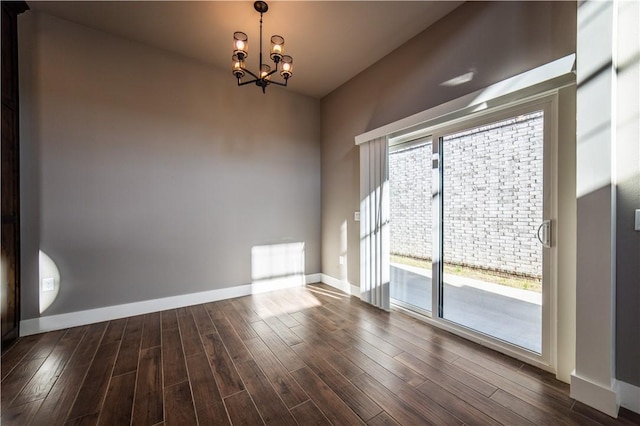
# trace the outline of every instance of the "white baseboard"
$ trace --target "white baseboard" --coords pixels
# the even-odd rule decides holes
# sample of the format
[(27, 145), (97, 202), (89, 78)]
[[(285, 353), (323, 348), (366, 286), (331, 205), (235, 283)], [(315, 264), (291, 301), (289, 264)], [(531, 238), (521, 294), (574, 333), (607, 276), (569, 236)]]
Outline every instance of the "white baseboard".
[(321, 281), (322, 273), (305, 275), (302, 280), (300, 277), (271, 280), (232, 287), (150, 300), (68, 313), (23, 320), (20, 323), (20, 337), (50, 331), (85, 325), (105, 321), (194, 305), (272, 291), (287, 288), (296, 287)]
[(575, 399), (608, 415), (617, 419), (619, 404), (618, 395), (616, 391), (616, 384), (614, 379), (609, 387), (601, 385), (583, 377), (578, 376), (575, 371), (571, 375), (570, 396)]
[(307, 284), (311, 284), (318, 283), (322, 282), (322, 275), (324, 275), (320, 273), (316, 273), (314, 274), (309, 274), (305, 276), (305, 285)]
[(634, 412), (640, 414), (640, 387), (635, 386), (631, 384), (622, 381), (618, 381), (618, 392), (620, 400), (620, 405), (625, 408)]
[(360, 298), (360, 287), (350, 284), (347, 280), (341, 280), (333, 277), (329, 275), (323, 273), (321, 274), (322, 282), (333, 287), (342, 291), (352, 296)]

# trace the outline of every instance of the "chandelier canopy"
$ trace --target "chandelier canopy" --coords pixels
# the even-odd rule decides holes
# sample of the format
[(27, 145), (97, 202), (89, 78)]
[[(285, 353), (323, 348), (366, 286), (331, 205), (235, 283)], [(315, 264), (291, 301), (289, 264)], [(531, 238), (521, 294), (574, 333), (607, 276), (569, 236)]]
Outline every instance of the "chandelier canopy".
[[(266, 2), (257, 0), (254, 4), (254, 9), (260, 13), (260, 34), (259, 57), (259, 69), (258, 73), (254, 73), (245, 67), (245, 61), (248, 56), (248, 38), (246, 34), (242, 32), (234, 32), (233, 39), (232, 72), (237, 79), (238, 86), (254, 83), (265, 93), (266, 87), (271, 84), (275, 84), (281, 86), (287, 86), (288, 79), (292, 76), (293, 66), (293, 58), (288, 55), (284, 55), (284, 38), (278, 35), (271, 36), (270, 58), (275, 65), (273, 71), (270, 65), (263, 63), (262, 42), (262, 30), (263, 14), (267, 12), (268, 6)], [(278, 71), (284, 82), (271, 79)], [(251, 77), (243, 81), (243, 79), (248, 73)]]

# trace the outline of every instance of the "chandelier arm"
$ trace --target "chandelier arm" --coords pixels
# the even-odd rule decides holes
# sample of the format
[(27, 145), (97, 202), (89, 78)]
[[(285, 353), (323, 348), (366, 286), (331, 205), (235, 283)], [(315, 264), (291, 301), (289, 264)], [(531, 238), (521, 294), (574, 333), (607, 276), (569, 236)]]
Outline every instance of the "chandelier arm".
[(253, 80), (241, 82), (242, 81), (238, 80), (238, 86), (243, 86), (248, 84), (255, 83), (257, 81), (259, 81), (259, 79), (253, 79)]
[(285, 79), (285, 82), (283, 83), (276, 81), (270, 81), (271, 84), (273, 84), (285, 87), (287, 86), (288, 79)]
[(265, 78), (270, 76), (278, 71), (277, 68), (271, 71), (263, 77), (261, 78)]
[(252, 80), (252, 82), (255, 81), (256, 80), (260, 80), (260, 77), (252, 72), (250, 70), (243, 67), (241, 69), (249, 74), (253, 77), (254, 77), (254, 80)]

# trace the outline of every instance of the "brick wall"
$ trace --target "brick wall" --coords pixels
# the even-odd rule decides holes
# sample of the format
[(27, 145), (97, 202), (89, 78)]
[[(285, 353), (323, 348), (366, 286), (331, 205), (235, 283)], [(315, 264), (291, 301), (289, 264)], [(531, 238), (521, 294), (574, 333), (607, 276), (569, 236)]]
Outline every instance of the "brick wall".
[[(535, 277), (539, 277), (541, 269), (541, 247), (535, 235), (542, 218), (542, 197), (543, 119), (541, 111), (463, 132), (446, 136), (443, 143), (444, 193), (444, 258), (445, 262)], [(432, 170), (431, 165), (432, 147), (430, 142), (403, 150), (392, 152), (389, 157), (389, 167), (391, 191), (391, 253), (426, 259), (430, 259), (432, 254), (431, 242), (432, 226), (431, 196)]]

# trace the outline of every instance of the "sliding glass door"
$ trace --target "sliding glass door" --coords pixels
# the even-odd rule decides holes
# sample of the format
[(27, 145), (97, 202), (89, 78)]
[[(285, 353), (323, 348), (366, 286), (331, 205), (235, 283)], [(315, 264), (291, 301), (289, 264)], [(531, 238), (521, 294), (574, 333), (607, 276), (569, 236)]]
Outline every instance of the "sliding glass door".
[(551, 134), (555, 125), (552, 99), (544, 99), (432, 129), (429, 136), (416, 141), (392, 145), (389, 156), (389, 172), (391, 192), (391, 290), (392, 302), (474, 335), (511, 347), (548, 361), (549, 353), (552, 294), (550, 285), (553, 203), (552, 187), (554, 154)]
[(433, 221), (431, 212), (432, 180), (431, 160), (433, 151), (431, 137), (393, 146), (389, 152), (390, 216), (390, 242), (391, 260), (390, 295), (392, 303), (423, 314), (431, 313), (432, 297), (432, 233)]
[(538, 238), (538, 231), (548, 233), (544, 211), (544, 111), (537, 109), (520, 114), (510, 114), (505, 118), (469, 126), (464, 125), (439, 137), (441, 189), (442, 260), (441, 301), (441, 318), (539, 354), (542, 350), (542, 311), (543, 245)]

